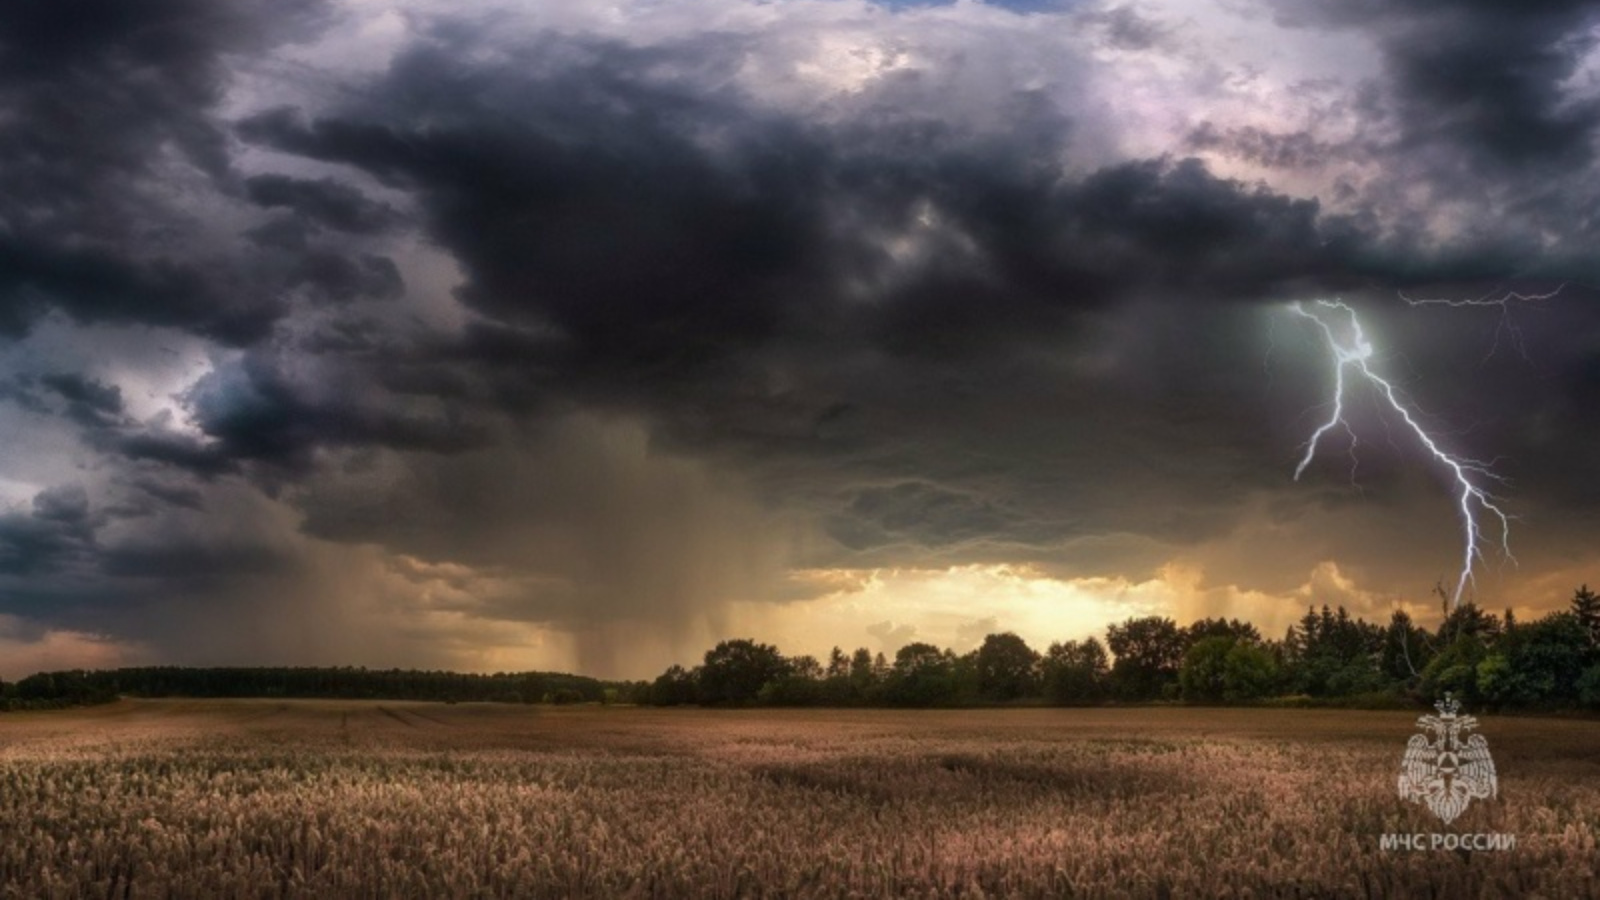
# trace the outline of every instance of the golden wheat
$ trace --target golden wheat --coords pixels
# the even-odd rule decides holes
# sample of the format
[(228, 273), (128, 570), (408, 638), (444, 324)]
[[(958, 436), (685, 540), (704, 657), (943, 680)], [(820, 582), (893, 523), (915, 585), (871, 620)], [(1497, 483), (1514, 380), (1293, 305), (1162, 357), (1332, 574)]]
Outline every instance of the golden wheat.
[(1501, 770), (1501, 800), (1475, 805), (1451, 830), (1518, 834), (1517, 849), (1500, 853), (1380, 852), (1378, 834), (1441, 830), (1428, 813), (1394, 798), (1394, 775), (1413, 718), (1404, 714), (1282, 710), (737, 711), (533, 708), (349, 702), (125, 701), (104, 709), (0, 717), (0, 892), (2, 897), (705, 897), (1597, 896), (1595, 835), (1600, 831), (1600, 726), (1593, 722), (1490, 718), (1483, 723)]

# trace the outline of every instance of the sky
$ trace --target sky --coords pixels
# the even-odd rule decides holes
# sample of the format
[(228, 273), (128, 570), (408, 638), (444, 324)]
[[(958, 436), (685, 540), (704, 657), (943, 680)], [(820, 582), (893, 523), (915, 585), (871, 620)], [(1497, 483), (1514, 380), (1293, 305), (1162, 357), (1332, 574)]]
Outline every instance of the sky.
[(927, 641), (965, 651), (993, 631), (1014, 630), (1039, 649), (1136, 615), (1239, 616), (1277, 636), (1311, 604), (1340, 605), (1377, 622), (1401, 608), (1428, 622), (1460, 572), (1464, 538), (1450, 473), (1360, 384), (1300, 478), (1294, 472), (1333, 397), (1336, 359), (1320, 331), (1290, 306), (1339, 299), (1360, 317), (1379, 371), (1445, 452), (1491, 464), (1514, 560), (1490, 540), (1467, 597), (1526, 617), (1564, 605), (1580, 582), (1600, 582), (1600, 166), (1600, 10), (1588, 2), (1244, 0), (869, 2), (865, 0), (415, 0), (25, 0), (0, 4), (0, 678), (72, 666), (313, 664), (496, 670), (551, 669), (639, 679), (696, 659), (719, 638), (754, 636), (792, 654)]

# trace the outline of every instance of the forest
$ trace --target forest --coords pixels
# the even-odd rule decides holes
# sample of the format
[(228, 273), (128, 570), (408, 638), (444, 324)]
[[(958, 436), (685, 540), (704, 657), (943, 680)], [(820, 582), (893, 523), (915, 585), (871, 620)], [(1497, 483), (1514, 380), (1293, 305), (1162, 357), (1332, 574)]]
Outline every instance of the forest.
[(1471, 709), (1600, 709), (1600, 598), (1585, 585), (1576, 590), (1567, 608), (1523, 623), (1509, 611), (1495, 616), (1468, 602), (1448, 611), (1436, 629), (1420, 628), (1405, 611), (1395, 611), (1386, 625), (1354, 618), (1343, 608), (1312, 608), (1279, 640), (1265, 638), (1254, 625), (1235, 619), (1204, 619), (1185, 625), (1160, 616), (1135, 617), (1109, 627), (1104, 642), (1095, 637), (1052, 643), (1041, 654), (1014, 633), (989, 634), (977, 648), (962, 654), (921, 641), (904, 645), (890, 658), (862, 647), (849, 654), (836, 646), (825, 661), (809, 656), (785, 657), (772, 645), (749, 640), (721, 641), (692, 669), (674, 665), (634, 695), (637, 702), (655, 704), (932, 707), (1037, 702), (1067, 705), (1155, 702), (1305, 706), (1401, 707), (1430, 702), (1448, 691)]
[(616, 701), (620, 690), (633, 688), (625, 683), (605, 682), (585, 676), (546, 672), (467, 674), (444, 671), (380, 670), (353, 667), (160, 667), (42, 672), (0, 686), (0, 710), (61, 708), (113, 701), (119, 696), (143, 697), (353, 699), (414, 700), (451, 702), (568, 703)]

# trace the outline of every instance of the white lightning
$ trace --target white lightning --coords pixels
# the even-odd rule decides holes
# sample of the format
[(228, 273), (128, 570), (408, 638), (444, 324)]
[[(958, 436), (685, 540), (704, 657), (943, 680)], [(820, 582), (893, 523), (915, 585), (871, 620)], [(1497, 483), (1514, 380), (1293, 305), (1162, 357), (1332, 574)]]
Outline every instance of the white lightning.
[(1564, 282), (1551, 291), (1537, 294), (1526, 294), (1510, 291), (1498, 294), (1491, 292), (1476, 298), (1466, 299), (1434, 298), (1411, 298), (1400, 292), (1401, 299), (1411, 306), (1443, 306), (1455, 308), (1476, 307), (1498, 307), (1501, 311), (1493, 342), (1483, 361), (1493, 357), (1500, 347), (1502, 340), (1508, 338), (1523, 359), (1531, 362), (1526, 350), (1522, 332), (1512, 315), (1513, 304), (1520, 303), (1535, 305), (1554, 298), (1568, 285)]
[(1452, 602), (1457, 606), (1468, 585), (1475, 583), (1474, 564), (1484, 559), (1481, 546), (1485, 538), (1479, 517), (1490, 516), (1499, 521), (1501, 550), (1508, 559), (1515, 561), (1509, 546), (1510, 517), (1497, 504), (1497, 499), (1478, 484), (1479, 480), (1504, 481), (1489, 469), (1488, 464), (1455, 456), (1443, 450), (1421, 425), (1401, 400), (1395, 386), (1370, 367), (1374, 350), (1354, 309), (1339, 300), (1317, 300), (1315, 306), (1333, 316), (1341, 312), (1348, 317), (1348, 336), (1343, 339), (1322, 313), (1306, 309), (1299, 301), (1291, 304), (1291, 311), (1317, 324), (1335, 358), (1335, 386), (1331, 416), (1311, 435), (1294, 475), (1296, 482), (1314, 458), (1320, 439), (1334, 427), (1342, 427), (1351, 436), (1351, 452), (1354, 459), (1356, 434), (1345, 417), (1344, 405), (1348, 374), (1367, 380), (1406, 424), (1430, 454), (1450, 472), (1459, 490), (1457, 497), (1464, 535), (1464, 558)]

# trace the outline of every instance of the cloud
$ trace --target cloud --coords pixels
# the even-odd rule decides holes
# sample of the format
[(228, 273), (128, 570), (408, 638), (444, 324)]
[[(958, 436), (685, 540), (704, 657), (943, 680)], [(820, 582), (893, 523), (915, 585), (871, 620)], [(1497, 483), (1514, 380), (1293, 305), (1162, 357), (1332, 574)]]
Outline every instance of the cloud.
[(1000, 632), (1003, 629), (997, 616), (987, 616), (962, 623), (956, 627), (956, 638), (951, 648), (960, 652), (976, 649), (988, 635)]
[(11, 4), (0, 16), (0, 111), (0, 331), (16, 336), (52, 307), (83, 321), (124, 321), (179, 325), (231, 343), (258, 338), (277, 314), (271, 295), (252, 289), (228, 247), (202, 232), (180, 200), (185, 191), (226, 191), (232, 175), (227, 136), (214, 112), (227, 80), (226, 53), (256, 53), (305, 33), (324, 8), (317, 2), (215, 4), (164, 0), (135, 9), (107, 0), (69, 0), (59, 4)]
[(904, 623), (896, 626), (890, 619), (868, 625), (865, 631), (878, 641), (883, 652), (891, 655), (901, 647), (910, 642), (917, 632), (916, 626)]
[(34, 496), (30, 515), (16, 512), (0, 515), (0, 574), (20, 576), (53, 573), (84, 564), (92, 557), (95, 541), (95, 525), (90, 514), (87, 494), (81, 486), (63, 485), (41, 491)]
[(1495, 165), (1585, 165), (1592, 159), (1589, 139), (1600, 111), (1591, 101), (1570, 94), (1570, 81), (1595, 42), (1587, 27), (1595, 20), (1592, 6), (1577, 1), (1516, 6), (1491, 3), (1424, 3), (1399, 6), (1377, 3), (1335, 3), (1309, 0), (1273, 6), (1278, 20), (1293, 25), (1326, 24), (1368, 31), (1382, 46), (1397, 119), (1405, 130), (1406, 146), (1448, 148), (1477, 155), (1480, 163)]
[(398, 214), (390, 206), (369, 199), (354, 187), (328, 178), (314, 180), (300, 179), (282, 175), (268, 174), (250, 177), (245, 180), (246, 193), (253, 203), (266, 208), (286, 208), (298, 215), (296, 221), (312, 223), (336, 230), (358, 234), (374, 234), (389, 228)]

